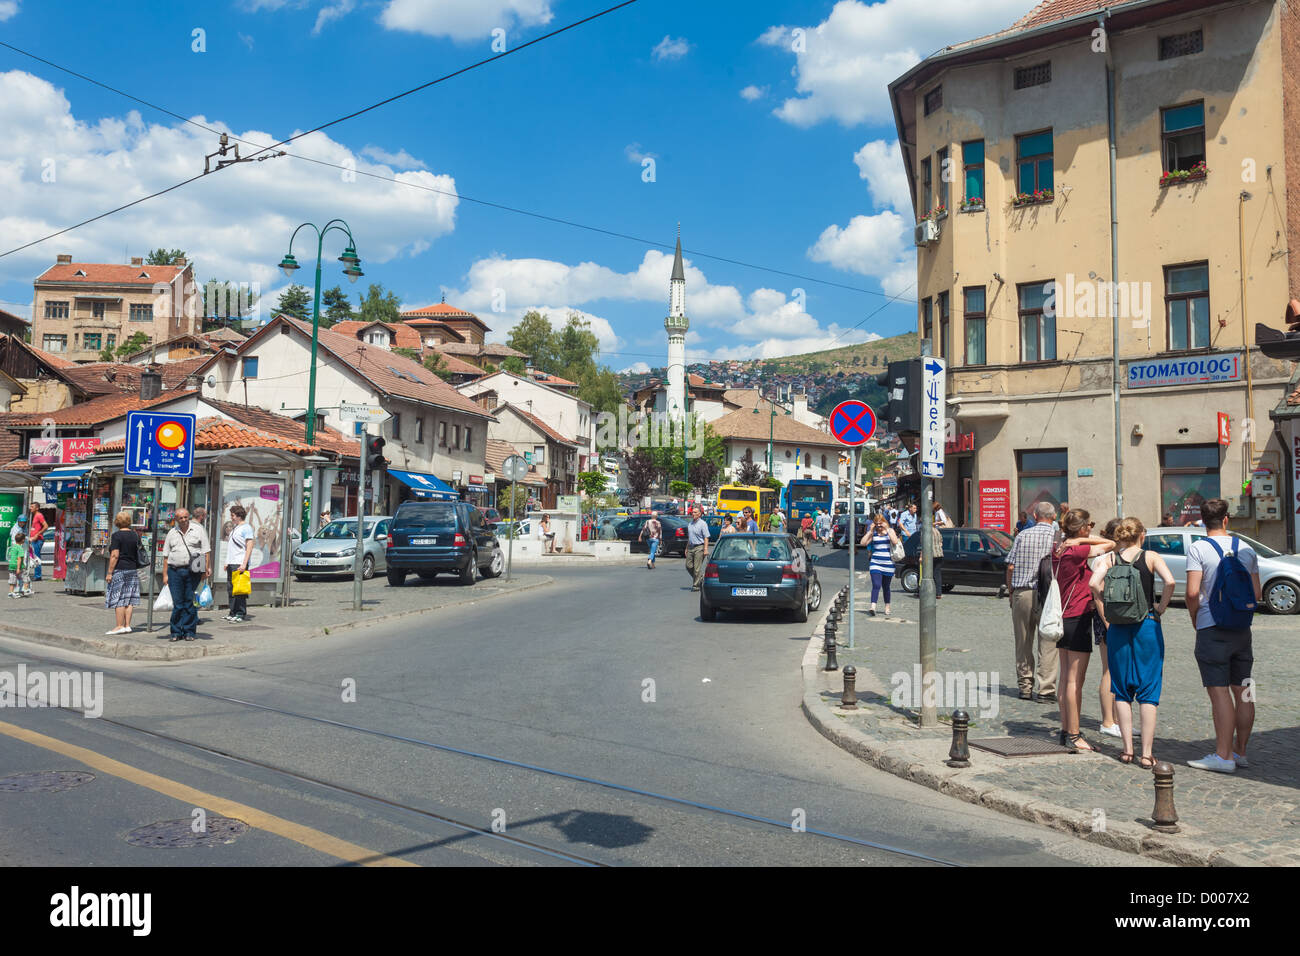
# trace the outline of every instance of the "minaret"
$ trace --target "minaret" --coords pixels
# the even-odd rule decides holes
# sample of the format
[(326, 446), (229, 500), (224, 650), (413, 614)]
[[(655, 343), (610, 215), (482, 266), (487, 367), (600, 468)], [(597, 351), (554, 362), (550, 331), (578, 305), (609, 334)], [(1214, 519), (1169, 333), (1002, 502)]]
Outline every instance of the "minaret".
[(670, 283), (670, 310), (664, 324), (668, 335), (668, 352), (666, 410), (670, 418), (685, 417), (687, 410), (687, 397), (685, 363), (685, 337), (690, 324), (684, 309), (685, 280), (681, 246), (679, 223), (674, 262)]

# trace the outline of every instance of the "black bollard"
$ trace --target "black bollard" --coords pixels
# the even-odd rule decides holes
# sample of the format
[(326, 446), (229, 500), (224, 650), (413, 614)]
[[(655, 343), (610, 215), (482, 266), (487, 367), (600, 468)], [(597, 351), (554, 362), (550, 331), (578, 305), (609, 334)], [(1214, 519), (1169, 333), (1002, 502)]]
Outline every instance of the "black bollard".
[(841, 699), (841, 706), (845, 709), (857, 709), (856, 680), (856, 668), (852, 665), (848, 665), (843, 669), (844, 687)]
[(952, 740), (947, 765), (954, 768), (965, 768), (970, 766), (968, 741), (969, 715), (961, 710), (955, 710), (952, 715)]
[(1174, 804), (1173, 793), (1174, 770), (1171, 764), (1162, 761), (1153, 768), (1155, 791), (1155, 803), (1152, 816), (1154, 830), (1165, 833), (1178, 833), (1182, 829), (1177, 825), (1178, 817)]
[(824, 669), (827, 671), (833, 671), (838, 670), (837, 653), (836, 627), (828, 623), (825, 627), (825, 641), (824, 650), (827, 657), (827, 661)]

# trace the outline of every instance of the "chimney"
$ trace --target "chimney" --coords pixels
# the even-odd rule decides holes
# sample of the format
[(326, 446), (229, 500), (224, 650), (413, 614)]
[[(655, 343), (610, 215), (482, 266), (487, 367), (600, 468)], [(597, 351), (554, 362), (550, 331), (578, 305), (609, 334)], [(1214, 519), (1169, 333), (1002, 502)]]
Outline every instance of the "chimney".
[(57, 264), (72, 264), (72, 256), (69, 254), (59, 254), (57, 257)]
[(133, 267), (142, 267), (144, 261), (142, 257), (132, 257), (130, 263)]
[(182, 268), (186, 267), (187, 263), (187, 258), (182, 256), (183, 257), (176, 257), (173, 264), (178, 267)]
[(802, 414), (806, 415), (808, 408), (808, 398), (805, 390), (793, 398), (793, 410), (795, 415), (798, 416)]
[(141, 379), (140, 396), (143, 401), (158, 397), (162, 390), (162, 377), (158, 371), (150, 369), (141, 373)]

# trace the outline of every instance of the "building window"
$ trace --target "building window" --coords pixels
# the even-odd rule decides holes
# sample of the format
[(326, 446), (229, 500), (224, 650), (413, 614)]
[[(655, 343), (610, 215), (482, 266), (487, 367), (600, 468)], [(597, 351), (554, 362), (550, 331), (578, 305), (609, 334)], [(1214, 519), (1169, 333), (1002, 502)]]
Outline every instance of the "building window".
[(931, 159), (927, 157), (921, 161), (921, 199), (919, 211), (923, 219), (932, 208), (933, 193), (932, 188), (932, 168)]
[(541, 445), (534, 446), (532, 464), (537, 465), (545, 465), (545, 446)]
[(924, 115), (929, 116), (937, 110), (943, 107), (943, 86), (939, 85), (924, 95)]
[(1051, 79), (1051, 61), (1025, 67), (1016, 68), (1014, 74), (1014, 89), (1019, 90), (1050, 83)]
[(985, 198), (985, 182), (984, 167), (985, 149), (983, 140), (967, 141), (962, 144), (962, 152), (965, 188), (965, 199), (968, 204), (975, 202), (982, 204)]
[(107, 347), (111, 349), (116, 346), (116, 341), (117, 337), (115, 333), (107, 333)]
[(466, 426), (464, 433), (464, 450), (468, 452), (473, 452), (472, 441), (472, 427)]
[(424, 443), (424, 428), (425, 422), (423, 417), (416, 418), (416, 436), (415, 441), (420, 444)]
[(1017, 156), (1017, 191), (1022, 194), (1033, 194), (1039, 190), (1054, 190), (1053, 169), (1053, 132), (1049, 131), (1023, 135), (1016, 138)]
[(939, 326), (939, 356), (947, 363), (949, 359), (949, 344), (950, 340), (949, 327), (949, 293), (946, 291), (939, 294), (937, 298), (937, 307)]
[(50, 319), (57, 319), (68, 318), (69, 314), (69, 301), (47, 301), (45, 304), (45, 318)]
[(938, 198), (938, 206), (946, 210), (948, 206), (949, 194), (948, 184), (952, 175), (950, 167), (949, 151), (946, 147), (937, 152), (937, 164), (939, 173)]
[(1206, 158), (1204, 111), (1204, 101), (1162, 109), (1162, 147), (1165, 166), (1164, 172), (1190, 171), (1199, 163), (1204, 163)]
[(1167, 522), (1179, 526), (1200, 520), (1200, 507), (1205, 501), (1220, 497), (1220, 448), (1217, 444), (1164, 446), (1159, 447), (1161, 475), (1161, 514)]
[(822, 454), (820, 464), (821, 468), (823, 471), (827, 470), (827, 456)]
[(987, 326), (986, 303), (986, 290), (982, 286), (963, 289), (963, 312), (965, 336), (965, 346), (964, 365), (983, 365), (987, 363), (986, 342)]
[(1192, 54), (1202, 52), (1203, 48), (1203, 32), (1200, 28), (1189, 32), (1159, 38), (1159, 59), (1164, 60)]
[(447, 447), (447, 423), (441, 420), (438, 424), (438, 443), (439, 447)]
[(252, 378), (254, 379), (258, 377), (258, 357), (244, 357), (241, 361), (241, 378), (248, 379)]
[(1210, 332), (1208, 282), (1208, 263), (1165, 268), (1166, 289), (1167, 335), (1168, 349), (1172, 351), (1206, 348), (1210, 347)]
[(1020, 337), (1021, 342), (1020, 357), (1022, 362), (1056, 361), (1056, 329), (1055, 312), (1045, 308), (1053, 283), (1037, 282), (1018, 286)]
[(87, 350), (92, 350), (99, 351), (102, 347), (102, 333), (85, 333), (83, 337), (82, 347)]
[(153, 321), (153, 304), (131, 304), (129, 307), (129, 321)]
[(45, 351), (52, 352), (65, 352), (67, 349), (67, 336), (64, 334), (55, 335), (51, 334), (44, 334), (42, 341), (42, 347)]
[(1068, 458), (1066, 449), (1053, 450), (1017, 451), (1018, 510), (1030, 513), (1037, 502), (1046, 501), (1059, 510), (1060, 503), (1068, 500)]
[(401, 439), (401, 417), (400, 413), (393, 413), (391, 420), (391, 427), (390, 436), (394, 439)]
[(93, 301), (91, 305), (92, 318), (97, 319), (105, 319), (107, 303), (100, 301)]
[(459, 450), (460, 448), (460, 439), (461, 427), (458, 425), (453, 425), (452, 430), (452, 441), (451, 448)]
[(923, 339), (931, 339), (933, 333), (932, 310), (932, 298), (926, 297), (921, 302), (921, 327)]

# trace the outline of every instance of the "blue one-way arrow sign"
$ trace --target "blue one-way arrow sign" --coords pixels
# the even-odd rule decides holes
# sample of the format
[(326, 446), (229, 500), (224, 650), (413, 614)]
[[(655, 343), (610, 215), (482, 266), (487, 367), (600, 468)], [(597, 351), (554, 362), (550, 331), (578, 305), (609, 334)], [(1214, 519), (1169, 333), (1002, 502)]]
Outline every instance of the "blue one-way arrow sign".
[(196, 418), (194, 414), (131, 411), (127, 414), (124, 474), (143, 477), (192, 477)]

